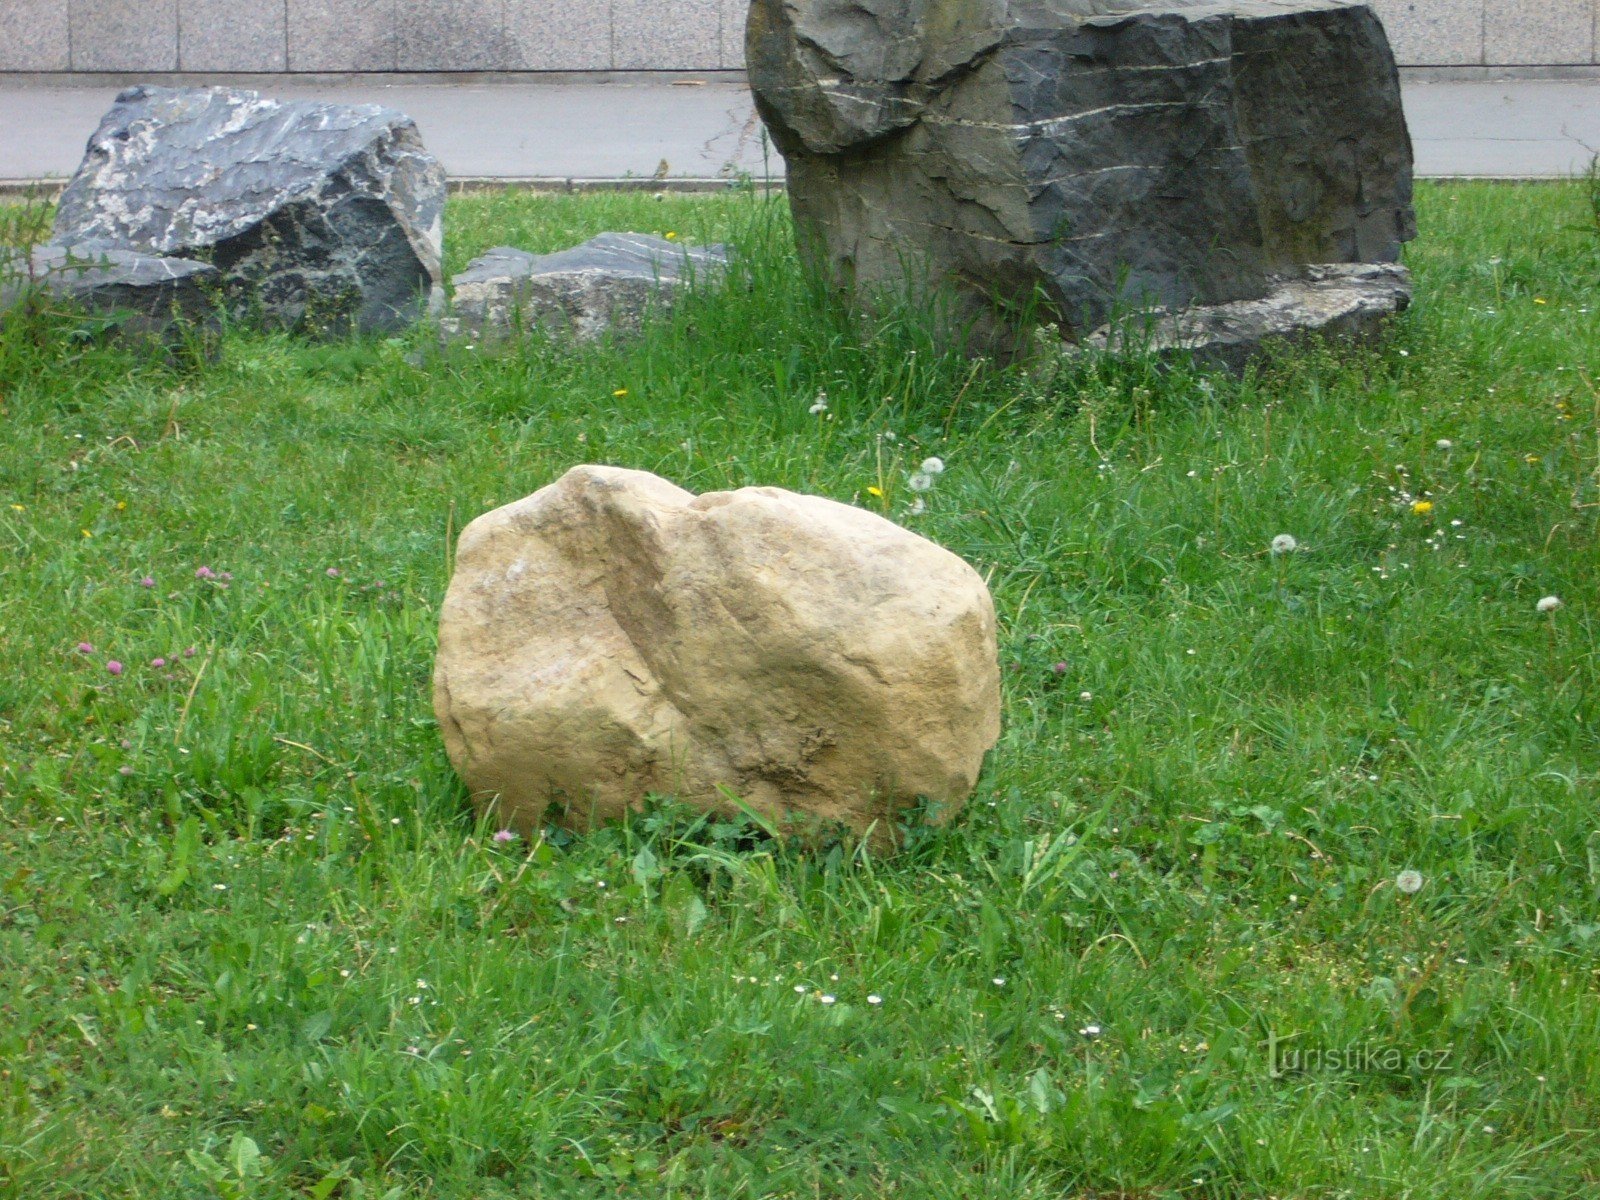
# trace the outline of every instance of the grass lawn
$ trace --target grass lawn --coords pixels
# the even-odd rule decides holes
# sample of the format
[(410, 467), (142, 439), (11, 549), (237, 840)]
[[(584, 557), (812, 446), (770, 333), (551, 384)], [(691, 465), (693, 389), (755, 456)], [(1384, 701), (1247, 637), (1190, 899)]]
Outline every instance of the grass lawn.
[[(5, 1197), (888, 1197), (937, 1198), (1592, 1197), (1600, 1187), (1600, 591), (1600, 244), (1579, 185), (1421, 187), (1416, 305), (1381, 354), (1289, 357), (1243, 382), (1129, 369), (1027, 374), (939, 355), (914, 318), (855, 328), (801, 281), (781, 200), (483, 195), (451, 202), (452, 265), (497, 242), (553, 249), (610, 227), (733, 240), (745, 257), (729, 288), (692, 297), (633, 347), (439, 353), (425, 337), (320, 346), (236, 333), (200, 368), (15, 325), (0, 337), (0, 1189)], [(988, 577), (1000, 612), (1006, 729), (964, 814), (896, 856), (786, 848), (661, 805), (621, 829), (498, 846), (472, 821), (429, 710), (436, 613), (461, 525), (587, 461), (650, 469), (696, 491), (770, 483), (880, 509), (966, 557)], [(948, 468), (915, 516), (906, 474), (932, 453)]]

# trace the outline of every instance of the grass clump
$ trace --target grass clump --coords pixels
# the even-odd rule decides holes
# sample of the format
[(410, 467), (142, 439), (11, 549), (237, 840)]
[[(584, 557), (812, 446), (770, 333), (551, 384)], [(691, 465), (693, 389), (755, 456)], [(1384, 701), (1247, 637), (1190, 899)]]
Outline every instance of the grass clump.
[[(319, 345), (233, 331), (214, 361), (189, 363), (104, 343), (5, 342), (0, 502), (0, 1193), (30, 1197), (912, 1196), (917, 1197), (1580, 1197), (1595, 1191), (1600, 1113), (1596, 596), (1598, 266), (1581, 184), (1510, 187), (1453, 183), (1420, 187), (1416, 306), (1383, 352), (1285, 356), (1242, 381), (1105, 366), (1051, 377), (945, 355), (912, 313), (860, 327), (803, 282), (780, 200), (484, 195), (452, 201), (453, 264), (499, 242), (551, 250), (613, 227), (732, 242), (741, 252), (728, 287), (691, 297), (635, 345), (571, 349), (536, 341), (497, 358), (411, 339)], [(873, 507), (961, 553), (989, 578), (1001, 617), (1006, 730), (966, 811), (888, 860), (847, 845), (801, 853), (738, 821), (696, 819), (666, 803), (594, 836), (504, 842), (472, 824), (428, 709), (434, 626), (455, 532), (475, 514), (535, 490), (581, 460), (652, 469), (695, 491), (770, 483)], [(921, 492), (909, 480), (932, 455), (946, 468)]]

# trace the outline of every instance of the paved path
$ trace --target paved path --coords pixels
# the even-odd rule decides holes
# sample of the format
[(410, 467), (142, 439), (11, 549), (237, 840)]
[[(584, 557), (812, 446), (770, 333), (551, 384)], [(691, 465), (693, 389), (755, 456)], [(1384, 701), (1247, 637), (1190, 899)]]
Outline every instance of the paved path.
[[(360, 82), (319, 85), (285, 82), (269, 88), (274, 95), (379, 102), (404, 110), (417, 120), (426, 142), (454, 178), (608, 180), (664, 174), (670, 179), (712, 179), (742, 172), (781, 175), (781, 159), (764, 163), (762, 131), (743, 85), (713, 80), (698, 86), (649, 83), (567, 84)], [(1599, 81), (1407, 82), (1404, 94), (1419, 174), (1432, 176), (1550, 177), (1579, 172), (1600, 147), (1600, 80)], [(0, 80), (0, 181), (64, 177), (76, 169), (85, 142), (114, 93), (114, 88), (21, 86)]]

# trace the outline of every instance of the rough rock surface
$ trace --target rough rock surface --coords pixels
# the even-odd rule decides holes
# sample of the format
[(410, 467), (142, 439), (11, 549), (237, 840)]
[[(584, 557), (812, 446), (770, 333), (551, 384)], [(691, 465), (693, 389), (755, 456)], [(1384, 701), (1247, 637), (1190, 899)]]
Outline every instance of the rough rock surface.
[(30, 293), (66, 300), (93, 312), (117, 317), (115, 329), (122, 335), (172, 341), (186, 332), (205, 331), (214, 323), (216, 270), (207, 264), (176, 258), (158, 257), (120, 250), (70, 249), (53, 243), (33, 248), (25, 257), (21, 251), (0, 251), (0, 317)]
[(1164, 357), (1182, 353), (1203, 364), (1238, 371), (1263, 348), (1274, 342), (1291, 342), (1319, 336), (1329, 340), (1366, 341), (1379, 335), (1388, 319), (1409, 307), (1412, 293), (1409, 271), (1397, 264), (1332, 264), (1307, 268), (1302, 275), (1281, 280), (1266, 297), (1135, 317), (1098, 329), (1079, 344), (1083, 349), (1114, 353), (1149, 353)]
[(541, 491), (476, 519), (463, 531), (441, 618), (434, 701), (449, 756), (480, 806), (494, 806), (496, 822), (526, 831), (551, 818), (581, 829), (636, 807), (650, 794), (671, 794), (704, 808), (731, 809), (724, 787), (767, 816), (797, 829), (838, 822), (887, 842), (902, 808), (925, 796), (941, 821), (964, 803), (1000, 727), (995, 615), (989, 593), (977, 573), (954, 554), (872, 513), (823, 498), (763, 487), (695, 496), (650, 473), (581, 465)]
[(445, 337), (493, 343), (536, 327), (584, 341), (597, 340), (609, 332), (622, 335), (638, 334), (649, 311), (664, 312), (691, 278), (704, 282), (721, 274), (728, 260), (722, 245), (692, 247), (646, 234), (606, 232), (569, 250), (539, 256), (510, 247), (498, 247), (477, 258), (452, 279), (452, 315), (441, 322)]
[(1037, 300), (1045, 317), (1075, 339), (1134, 307), (1178, 308), (1261, 299), (1304, 264), (1393, 261), (1413, 230), (1410, 149), (1393, 58), (1379, 21), (1367, 5), (1315, 0), (753, 0), (747, 35), (748, 67), (757, 105), (787, 163), (789, 194), (802, 242), (845, 288), (902, 287), (907, 275), (954, 283), (972, 319), (989, 321), (994, 297), (1018, 307)]
[(89, 142), (86, 157), (60, 199), (54, 240), (66, 244), (197, 259), (216, 265), (235, 313), (274, 325), (320, 332), (397, 330), (418, 319), (440, 281), (445, 177), (407, 116), (379, 106), (272, 100), (253, 92), (224, 88), (175, 89), (139, 86), (122, 91)]

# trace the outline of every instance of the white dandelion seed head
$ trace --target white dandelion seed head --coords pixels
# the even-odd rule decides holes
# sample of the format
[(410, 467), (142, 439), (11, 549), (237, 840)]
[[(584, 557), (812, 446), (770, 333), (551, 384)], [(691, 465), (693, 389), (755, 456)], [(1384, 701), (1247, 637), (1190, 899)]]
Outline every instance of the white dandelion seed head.
[(1292, 534), (1282, 533), (1273, 538), (1270, 545), (1272, 555), (1282, 555), (1292, 553), (1298, 549), (1298, 541)]
[(1418, 871), (1411, 869), (1401, 871), (1396, 877), (1395, 882), (1396, 889), (1403, 894), (1410, 895), (1417, 893), (1423, 885), (1424, 881), (1423, 877)]
[(914, 492), (920, 493), (929, 491), (933, 487), (934, 479), (932, 475), (919, 471), (911, 475), (908, 480), (908, 486)]
[(810, 406), (808, 412), (813, 415), (820, 415), (828, 412), (828, 405), (826, 401), (819, 399)]
[(1002, 987), (1005, 985), (1006, 981), (1005, 977), (996, 976), (992, 980), (993, 985), (997, 987)]
[(820, 995), (819, 1000), (823, 1005), (831, 1005), (835, 1003), (836, 997), (831, 994), (825, 994)]
[(945, 469), (945, 464), (941, 458), (932, 455), (923, 461), (920, 468), (920, 472), (933, 476), (943, 473)]
[(1441, 450), (1448, 450), (1453, 447), (1453, 443), (1451, 439), (1445, 438), (1436, 439), (1435, 446)]
[(1537, 611), (1542, 614), (1552, 612), (1558, 609), (1562, 606), (1562, 602), (1558, 596), (1552, 595), (1547, 595), (1539, 600), (1536, 605)]
[(926, 510), (926, 504), (923, 498), (919, 496), (914, 498), (907, 508), (908, 515), (915, 516), (923, 514)]
[(883, 1004), (883, 998), (879, 995), (875, 993), (867, 995), (866, 1000), (869, 1005), (877, 1006)]

